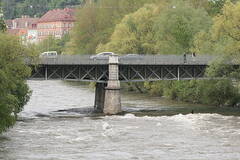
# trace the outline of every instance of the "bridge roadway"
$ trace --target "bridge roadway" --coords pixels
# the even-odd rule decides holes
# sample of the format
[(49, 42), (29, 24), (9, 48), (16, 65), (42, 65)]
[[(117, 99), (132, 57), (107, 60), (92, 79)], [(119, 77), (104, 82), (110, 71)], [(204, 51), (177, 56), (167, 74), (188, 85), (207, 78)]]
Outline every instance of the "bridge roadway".
[(145, 81), (171, 80), (199, 79), (204, 78), (204, 73), (209, 63), (216, 58), (209, 56), (199, 56), (193, 57), (188, 54), (184, 60), (184, 56), (168, 55), (145, 56), (131, 57), (119, 57), (115, 55), (111, 56), (107, 59), (95, 60), (91, 59), (90, 56), (74, 55), (62, 55), (55, 57), (47, 57), (41, 58), (37, 63), (29, 62), (25, 62), (32, 67), (32, 74), (30, 79), (43, 79), (47, 80), (56, 79), (66, 80), (85, 81), (91, 81), (96, 82), (95, 99), (94, 107), (96, 111), (111, 115), (121, 113), (120, 82), (120, 81), (124, 82)]
[[(119, 80), (123, 82), (146, 81), (171, 80), (199, 79), (204, 78), (204, 72), (209, 63), (214, 60), (214, 56), (208, 56), (204, 55), (193, 57), (190, 55), (186, 55), (186, 59), (185, 63), (183, 55), (179, 56), (175, 55), (153, 55), (153, 56), (119, 57)], [(82, 81), (103, 82), (107, 82), (109, 78), (109, 70), (108, 59), (95, 59), (97, 60), (90, 59), (90, 55), (60, 55), (53, 58), (46, 57), (42, 58), (38, 61), (36, 67), (33, 63), (27, 62), (33, 69), (30, 79), (42, 79), (49, 80), (56, 79), (65, 80)]]

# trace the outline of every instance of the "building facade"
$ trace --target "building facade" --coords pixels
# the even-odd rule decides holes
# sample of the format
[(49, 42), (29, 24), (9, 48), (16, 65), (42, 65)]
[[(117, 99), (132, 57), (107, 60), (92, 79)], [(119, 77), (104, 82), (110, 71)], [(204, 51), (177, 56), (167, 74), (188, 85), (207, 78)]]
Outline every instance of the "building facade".
[(5, 22), (7, 26), (7, 30), (9, 34), (15, 35), (20, 37), (23, 43), (37, 43), (38, 39), (37, 35), (37, 23), (39, 19), (40, 18), (31, 18), (28, 16), (22, 16), (21, 18), (17, 18), (12, 20), (6, 20)]
[(52, 36), (56, 38), (62, 38), (65, 34), (69, 33), (70, 30), (74, 25), (75, 20), (74, 15), (74, 9), (66, 8), (64, 9), (57, 9), (48, 11), (47, 13), (40, 18), (37, 25), (38, 39), (40, 41), (44, 40), (45, 39), (50, 36)]

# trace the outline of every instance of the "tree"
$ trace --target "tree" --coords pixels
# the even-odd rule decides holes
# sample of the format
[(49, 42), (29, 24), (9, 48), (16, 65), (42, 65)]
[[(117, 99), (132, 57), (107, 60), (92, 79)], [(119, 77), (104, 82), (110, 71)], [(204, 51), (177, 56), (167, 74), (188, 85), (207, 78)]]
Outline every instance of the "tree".
[(50, 36), (37, 44), (36, 46), (37, 50), (41, 53), (47, 51), (57, 51), (57, 53), (62, 54), (60, 53), (64, 52), (65, 45), (69, 40), (69, 34), (64, 35), (61, 39), (59, 39), (54, 38), (56, 37)]
[(212, 28), (207, 32), (202, 32), (196, 35), (194, 42), (194, 46), (193, 51), (197, 53), (202, 54), (210, 53), (221, 56), (222, 58), (216, 61), (210, 66), (208, 70), (208, 74), (210, 77), (215, 76), (229, 78), (239, 79), (239, 71), (228, 65), (225, 64), (228, 62), (240, 64), (240, 2), (235, 4), (229, 1), (224, 5), (222, 13), (218, 15), (214, 18), (214, 22)]
[[(162, 7), (154, 5), (155, 4), (148, 4), (146, 5), (135, 12), (125, 16), (122, 20), (116, 27), (110, 39), (110, 42), (104, 45), (100, 44), (98, 45), (97, 52), (105, 51), (109, 51), (124, 54), (128, 53), (147, 54), (153, 54), (154, 52), (154, 46), (155, 44), (153, 27), (155, 18), (159, 13)], [(165, 5), (160, 5), (163, 6)]]
[(239, 57), (238, 56), (240, 53), (240, 28), (239, 30), (240, 22), (240, 2), (239, 2), (235, 4), (228, 1), (224, 6), (222, 14), (217, 15), (214, 19), (212, 29), (207, 32), (202, 32), (197, 35), (196, 35), (194, 43), (194, 50), (198, 53), (203, 53), (207, 51), (214, 54), (226, 54)]
[(103, 44), (107, 43), (114, 30), (115, 27), (123, 17), (127, 14), (135, 11), (139, 8), (143, 6), (144, 3), (150, 3), (158, 0), (148, 0), (147, 2), (144, 0), (130, 0), (132, 1), (126, 0), (99, 0), (95, 3), (87, 2), (83, 7), (79, 9), (77, 16), (77, 21), (71, 34), (71, 40), (68, 44), (68, 48), (71, 53), (92, 54), (96, 52), (96, 48), (99, 44)]
[(5, 31), (6, 30), (6, 26), (4, 22), (2, 9), (1, 4), (0, 2), (0, 31)]
[[(220, 14), (222, 13), (222, 9), (227, 1), (228, 0), (210, 0), (212, 1), (208, 1), (208, 6), (207, 10), (210, 15), (213, 16), (217, 16), (215, 15)], [(234, 3), (235, 3), (239, 1), (240, 0), (229, 0)]]
[(195, 34), (201, 31), (207, 30), (211, 25), (211, 19), (208, 15), (206, 11), (202, 9), (198, 9), (193, 8), (190, 4), (182, 1), (174, 1), (168, 6), (166, 8), (159, 16), (156, 20), (155, 27), (155, 37), (157, 42), (156, 49), (156, 53), (167, 54), (181, 54), (185, 52), (190, 52), (190, 48), (192, 47)]
[(0, 133), (4, 131), (15, 123), (17, 117), (17, 113), (19, 113), (23, 108), (23, 107), (28, 101), (30, 96), (30, 92), (25, 80), (29, 76), (30, 72), (30, 68), (27, 67), (24, 63), (24, 59), (27, 55), (25, 54), (31, 54), (31, 51), (20, 43), (20, 41), (15, 37), (8, 35), (4, 33), (0, 33), (0, 90)]

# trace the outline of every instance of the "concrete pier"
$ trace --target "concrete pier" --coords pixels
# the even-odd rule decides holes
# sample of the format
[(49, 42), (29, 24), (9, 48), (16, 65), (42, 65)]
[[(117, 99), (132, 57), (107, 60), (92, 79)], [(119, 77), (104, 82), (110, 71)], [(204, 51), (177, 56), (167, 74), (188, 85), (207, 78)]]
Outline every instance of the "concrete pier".
[(103, 112), (106, 114), (111, 114), (109, 115), (117, 114), (121, 112), (121, 106), (120, 89), (119, 72), (119, 63), (118, 56), (116, 55), (111, 55), (113, 56), (109, 56), (109, 79), (107, 83), (107, 87), (105, 89), (105, 97), (104, 108)]
[(95, 96), (94, 110), (97, 112), (101, 113), (103, 112), (105, 97), (105, 88), (107, 84), (105, 83), (96, 83)]

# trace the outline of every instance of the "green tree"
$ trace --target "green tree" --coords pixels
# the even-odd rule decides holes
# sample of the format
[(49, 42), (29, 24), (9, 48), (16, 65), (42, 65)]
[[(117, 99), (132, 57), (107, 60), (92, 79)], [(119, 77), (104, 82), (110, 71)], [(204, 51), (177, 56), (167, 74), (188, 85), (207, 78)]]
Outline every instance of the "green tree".
[[(208, 5), (207, 9), (208, 13), (212, 16), (216, 16), (218, 14), (222, 13), (222, 9), (227, 1), (228, 0), (210, 0), (212, 1), (208, 1)], [(239, 1), (240, 0), (229, 0), (234, 3), (235, 3)]]
[(71, 40), (68, 44), (68, 48), (71, 53), (92, 54), (96, 52), (96, 47), (100, 44), (104, 44), (108, 42), (113, 32), (115, 27), (123, 17), (127, 14), (135, 11), (139, 8), (143, 6), (144, 3), (150, 3), (158, 0), (148, 0), (147, 2), (144, 0), (117, 0), (119, 1), (113, 0), (100, 0), (95, 3), (86, 3), (83, 7), (79, 9), (77, 16), (77, 21), (72, 32), (71, 36)]
[(57, 39), (52, 36), (50, 36), (42, 41), (36, 45), (36, 48), (40, 54), (41, 53), (47, 51), (56, 51), (60, 54), (64, 52), (64, 49), (66, 44), (69, 40), (69, 34), (64, 35), (61, 39)]
[(223, 9), (222, 14), (220, 14), (215, 17), (214, 18), (214, 22), (212, 28), (207, 32), (202, 32), (196, 35), (194, 42), (194, 47), (193, 51), (194, 51), (201, 54), (207, 53), (205, 52), (216, 54), (225, 54), (230, 55), (236, 57), (236, 59), (239, 59), (240, 49), (240, 28), (239, 30), (240, 22), (240, 2), (239, 2), (235, 4), (228, 1), (225, 5)]
[(218, 106), (233, 106), (240, 102), (239, 101), (240, 95), (238, 89), (236, 88), (231, 80), (226, 79), (224, 80), (211, 80), (198, 82), (201, 84), (199, 84), (202, 89), (202, 95), (200, 103), (201, 102), (206, 104), (210, 104)]
[(30, 68), (27, 67), (24, 63), (24, 59), (27, 53), (31, 54), (31, 51), (21, 44), (19, 40), (15, 37), (8, 35), (4, 33), (0, 33), (0, 90), (0, 133), (4, 131), (15, 123), (17, 117), (17, 113), (19, 113), (23, 108), (23, 107), (28, 101), (30, 96), (30, 92), (25, 80), (29, 76), (30, 72)]
[(240, 70), (232, 67), (231, 65), (227, 65), (229, 62), (235, 64), (240, 64), (240, 30), (239, 25), (240, 27), (240, 2), (236, 3), (237, 4), (228, 1), (224, 6), (221, 14), (217, 15), (214, 19), (214, 23), (211, 29), (207, 32), (202, 32), (196, 35), (194, 42), (194, 47), (193, 51), (197, 53), (202, 54), (210, 53), (221, 56), (223, 58), (217, 60), (211, 64), (208, 70), (208, 76), (213, 77), (219, 77), (239, 79), (240, 75), (239, 74)]
[(96, 52), (107, 51), (105, 50), (110, 51), (117, 53), (125, 54), (128, 53), (149, 54), (153, 54), (154, 52), (154, 48), (156, 43), (154, 39), (154, 33), (153, 26), (156, 16), (159, 15), (160, 10), (162, 9), (164, 5), (162, 3), (161, 7), (153, 4), (148, 4), (143, 7), (139, 9), (135, 12), (125, 16), (122, 20), (116, 27), (110, 39), (110, 42), (104, 45), (103, 44), (99, 44)]
[(2, 7), (1, 6), (1, 1), (0, 3), (0, 31), (5, 31), (6, 30), (6, 26), (4, 22), (3, 15)]
[(157, 42), (156, 49), (156, 53), (167, 54), (181, 54), (185, 52), (190, 52), (190, 48), (192, 47), (195, 34), (201, 31), (206, 30), (210, 27), (212, 22), (210, 17), (205, 10), (196, 8), (198, 9), (193, 8), (190, 4), (182, 1), (173, 1), (159, 16), (156, 20), (155, 27), (155, 33), (156, 31), (155, 37)]

